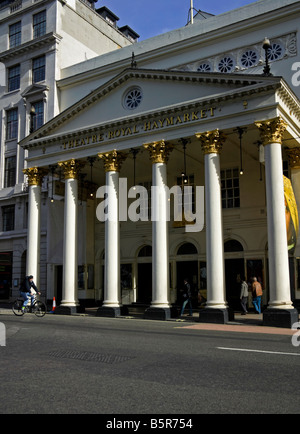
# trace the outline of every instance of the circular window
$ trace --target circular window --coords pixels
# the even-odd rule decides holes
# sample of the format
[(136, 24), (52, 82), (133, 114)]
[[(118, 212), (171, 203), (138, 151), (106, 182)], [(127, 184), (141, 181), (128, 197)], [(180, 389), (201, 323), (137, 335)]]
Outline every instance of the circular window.
[(124, 97), (124, 107), (130, 110), (133, 110), (137, 108), (140, 104), (142, 100), (142, 92), (140, 88), (139, 87), (135, 87), (126, 92), (125, 96)]
[(220, 60), (218, 64), (218, 68), (219, 72), (226, 73), (232, 72), (232, 71), (234, 68), (234, 61), (232, 57), (226, 56)]
[(284, 50), (281, 44), (277, 43), (273, 43), (272, 42), (271, 47), (268, 51), (268, 58), (270, 61), (274, 61), (279, 59), (283, 56)]
[(211, 72), (212, 70), (211, 65), (208, 63), (202, 63), (198, 66), (197, 71), (200, 72)]
[(250, 50), (245, 51), (241, 57), (241, 63), (243, 67), (248, 68), (257, 65), (258, 61), (259, 61), (259, 57), (257, 52), (253, 50), (249, 49)]

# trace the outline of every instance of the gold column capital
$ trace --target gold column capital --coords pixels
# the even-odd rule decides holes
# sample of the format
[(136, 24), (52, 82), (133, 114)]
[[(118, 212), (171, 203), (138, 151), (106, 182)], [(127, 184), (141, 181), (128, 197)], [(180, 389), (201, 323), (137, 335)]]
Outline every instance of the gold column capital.
[(213, 153), (220, 154), (224, 143), (226, 139), (226, 135), (221, 131), (218, 129), (212, 131), (208, 131), (204, 133), (197, 133), (196, 136), (199, 141), (200, 141), (203, 153), (205, 154), (209, 154)]
[(98, 157), (102, 160), (103, 160), (105, 172), (111, 172), (109, 171), (119, 172), (121, 169), (122, 164), (125, 160), (127, 158), (127, 154), (124, 153), (116, 150), (106, 153), (102, 153), (98, 154)]
[(48, 171), (47, 169), (35, 167), (33, 167), (31, 168), (23, 169), (23, 173), (28, 176), (28, 182), (29, 186), (40, 186), (42, 185), (43, 177), (47, 175)]
[(290, 167), (293, 169), (300, 169), (300, 147), (295, 147), (297, 148), (287, 148), (285, 149), (288, 157)]
[(264, 146), (272, 143), (277, 143), (282, 144), (283, 135), (286, 130), (287, 124), (282, 118), (278, 117), (276, 118), (264, 121), (256, 122), (255, 121), (255, 125), (259, 128), (262, 141)]
[(77, 179), (80, 171), (85, 166), (84, 162), (73, 159), (70, 160), (62, 162), (58, 162), (58, 166), (63, 168), (64, 173), (64, 178), (67, 179)]
[(150, 160), (151, 160), (153, 164), (158, 163), (162, 163), (166, 164), (168, 162), (169, 156), (172, 151), (174, 147), (172, 144), (168, 143), (163, 140), (160, 140), (160, 141), (144, 144), (144, 148), (148, 150), (150, 154)]

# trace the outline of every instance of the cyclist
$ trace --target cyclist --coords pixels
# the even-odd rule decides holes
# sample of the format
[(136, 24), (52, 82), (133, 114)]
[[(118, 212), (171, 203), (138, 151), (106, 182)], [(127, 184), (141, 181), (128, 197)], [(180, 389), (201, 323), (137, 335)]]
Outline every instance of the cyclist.
[(24, 311), (29, 301), (29, 297), (31, 300), (31, 305), (33, 305), (34, 299), (34, 295), (36, 292), (40, 295), (41, 294), (38, 290), (33, 280), (33, 276), (31, 274), (30, 276), (26, 276), (24, 280), (22, 282), (20, 288), (20, 294), (24, 301), (22, 308)]

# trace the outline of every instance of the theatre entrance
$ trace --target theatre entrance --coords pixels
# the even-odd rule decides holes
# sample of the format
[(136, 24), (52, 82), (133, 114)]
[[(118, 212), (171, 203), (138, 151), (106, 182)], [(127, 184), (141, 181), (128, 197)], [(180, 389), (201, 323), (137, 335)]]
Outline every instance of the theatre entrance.
[(138, 257), (138, 270), (137, 293), (137, 303), (141, 304), (150, 305), (152, 300), (152, 246), (146, 245), (139, 250)]
[(228, 303), (229, 307), (236, 311), (241, 311), (240, 298), (240, 279), (245, 276), (245, 272), (244, 251), (242, 244), (238, 241), (233, 239), (229, 239), (224, 243), (225, 263), (225, 273), (226, 295), (226, 300)]
[(176, 304), (182, 304), (183, 300), (184, 279), (187, 278), (191, 286), (192, 294), (192, 301), (194, 301), (193, 305), (195, 306), (199, 303), (195, 298), (197, 293), (198, 283), (198, 261), (181, 261), (177, 263), (177, 299)]
[(240, 298), (240, 289), (241, 285), (240, 280), (244, 273), (244, 259), (225, 259), (225, 272), (226, 294), (226, 299), (230, 308), (231, 308), (235, 311), (241, 311)]

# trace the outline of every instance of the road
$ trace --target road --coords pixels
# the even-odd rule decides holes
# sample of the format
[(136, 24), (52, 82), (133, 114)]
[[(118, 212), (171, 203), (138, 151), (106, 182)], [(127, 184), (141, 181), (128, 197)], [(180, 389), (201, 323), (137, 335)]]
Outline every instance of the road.
[(6, 328), (6, 346), (0, 346), (0, 414), (26, 413), (41, 414), (86, 414), (177, 415), (266, 413), (271, 414), (300, 413), (299, 380), (300, 358), (300, 348), (292, 345), (290, 335), (245, 333), (189, 328), (187, 323), (171, 321), (166, 322), (119, 318), (99, 318), (87, 316), (69, 316), (47, 315), (42, 319), (29, 314), (21, 318), (8, 314), (0, 314), (0, 321)]

